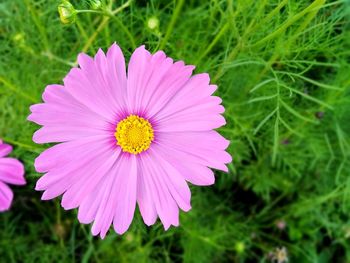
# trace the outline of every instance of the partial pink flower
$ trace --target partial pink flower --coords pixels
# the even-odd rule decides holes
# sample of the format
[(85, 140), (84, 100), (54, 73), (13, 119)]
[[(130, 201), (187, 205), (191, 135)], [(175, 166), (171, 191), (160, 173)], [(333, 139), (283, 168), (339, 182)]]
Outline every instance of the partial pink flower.
[(4, 143), (0, 139), (0, 212), (6, 211), (10, 208), (13, 198), (13, 191), (9, 188), (7, 184), (18, 185), (23, 185), (26, 183), (24, 177), (24, 168), (21, 162), (20, 163), (17, 159), (6, 157), (12, 150), (12, 147), (9, 145)]
[(191, 195), (187, 182), (202, 186), (213, 184), (215, 180), (212, 168), (228, 171), (226, 164), (231, 162), (231, 157), (225, 150), (230, 142), (213, 129), (225, 126), (224, 111), (220, 97), (212, 96), (218, 86), (210, 84), (209, 74), (192, 74), (194, 67), (186, 65), (181, 61), (175, 62), (161, 51), (151, 54), (142, 46), (136, 49), (132, 55), (126, 72), (124, 57), (118, 45), (113, 44), (105, 55), (100, 49), (94, 58), (82, 53), (78, 57), (79, 68), (73, 68), (64, 79), (64, 85), (48, 85), (43, 95), (44, 103), (31, 106), (31, 114), (27, 119), (43, 126), (32, 136), (35, 143), (60, 143), (43, 152), (35, 161), (35, 167), (38, 172), (46, 174), (37, 181), (36, 190), (44, 190), (42, 200), (48, 200), (63, 194), (62, 205), (65, 209), (79, 208), (78, 218), (81, 223), (89, 224), (93, 222), (92, 233), (104, 238), (112, 223), (117, 233), (122, 234), (128, 229), (132, 221), (137, 203), (145, 224), (153, 226), (158, 216), (165, 228), (179, 225), (179, 208), (186, 212), (191, 209), (190, 199)]

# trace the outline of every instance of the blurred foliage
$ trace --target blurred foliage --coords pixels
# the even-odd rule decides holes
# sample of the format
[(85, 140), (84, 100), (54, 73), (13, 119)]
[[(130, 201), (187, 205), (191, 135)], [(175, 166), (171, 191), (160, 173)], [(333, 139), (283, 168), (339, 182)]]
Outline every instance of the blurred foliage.
[[(350, 262), (350, 137), (350, 1), (301, 0), (238, 0), (116, 1), (70, 1), (77, 10), (92, 10), (96, 12), (79, 12), (74, 25), (62, 25), (57, 10), (60, 1), (30, 0), (2, 0), (0, 6), (0, 137), (16, 147), (13, 155), (25, 162), (28, 186), (15, 188), (15, 199), (12, 210), (0, 215), (0, 262), (277, 262), (286, 251), (290, 262)], [(232, 141), (229, 150), (234, 158), (229, 173), (217, 173), (215, 186), (203, 188), (192, 187), (192, 211), (181, 214), (181, 226), (165, 232), (160, 223), (150, 227), (145, 226), (137, 210), (131, 229), (124, 236), (117, 236), (112, 230), (104, 241), (91, 236), (89, 226), (80, 225), (76, 218), (76, 210), (67, 212), (60, 208), (59, 201), (40, 202), (40, 194), (32, 190), (39, 175), (33, 170), (33, 159), (46, 147), (36, 145), (30, 140), (36, 125), (26, 122), (30, 104), (39, 102), (45, 85), (52, 83), (62, 83), (62, 79), (75, 62), (77, 54), (83, 51), (93, 55), (100, 47), (105, 50), (115, 41), (120, 45), (128, 59), (134, 48), (144, 43), (151, 52), (162, 49), (171, 57), (197, 66), (196, 72), (209, 72), (213, 83), (220, 85), (216, 95), (222, 96), (226, 111), (227, 126), (220, 131)]]

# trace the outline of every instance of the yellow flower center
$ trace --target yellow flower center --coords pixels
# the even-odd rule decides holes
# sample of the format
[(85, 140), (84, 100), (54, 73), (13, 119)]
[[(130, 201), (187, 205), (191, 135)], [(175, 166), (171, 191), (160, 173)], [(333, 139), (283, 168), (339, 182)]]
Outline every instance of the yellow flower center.
[(147, 150), (150, 146), (154, 138), (154, 132), (152, 126), (149, 121), (143, 118), (136, 115), (129, 115), (128, 117), (120, 121), (117, 126), (115, 136), (117, 140), (117, 144), (122, 148), (123, 152), (128, 152), (134, 154), (138, 154), (142, 152)]

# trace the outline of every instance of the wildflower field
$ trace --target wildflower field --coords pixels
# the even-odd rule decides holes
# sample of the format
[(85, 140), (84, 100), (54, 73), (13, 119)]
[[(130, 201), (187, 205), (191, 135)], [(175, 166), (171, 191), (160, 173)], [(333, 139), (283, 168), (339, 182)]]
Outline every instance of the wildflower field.
[[(299, 262), (350, 262), (350, 1), (302, 0), (175, 0), (171, 1), (155, 0), (0, 0), (0, 262)], [(105, 123), (112, 123), (108, 132)]]

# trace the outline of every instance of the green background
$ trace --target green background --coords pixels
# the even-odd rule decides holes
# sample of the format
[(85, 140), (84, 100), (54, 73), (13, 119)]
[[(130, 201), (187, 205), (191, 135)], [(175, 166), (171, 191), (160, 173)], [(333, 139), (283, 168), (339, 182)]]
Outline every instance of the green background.
[[(12, 155), (25, 163), (28, 185), (14, 188), (15, 198), (11, 211), (0, 214), (0, 262), (271, 262), (276, 259), (276, 248), (286, 251), (290, 262), (350, 262), (350, 64), (350, 1), (263, 0), (153, 1), (106, 1), (101, 8), (114, 11), (126, 2), (125, 8), (112, 16), (106, 11), (79, 14), (75, 23), (68, 25), (61, 24), (57, 11), (58, 1), (2, 0), (0, 4), (0, 137), (15, 147)], [(150, 228), (144, 225), (138, 211), (128, 232), (120, 237), (112, 230), (103, 241), (90, 235), (90, 227), (78, 223), (75, 211), (65, 211), (60, 207), (59, 198), (51, 201), (40, 201), (41, 194), (33, 190), (36, 181), (41, 175), (34, 171), (33, 161), (48, 145), (35, 145), (30, 138), (38, 126), (26, 121), (30, 105), (41, 102), (41, 94), (47, 84), (59, 83), (75, 62), (77, 54), (83, 50), (93, 56), (99, 47), (105, 50), (115, 41), (119, 44), (128, 60), (135, 47), (144, 44), (152, 52), (162, 49), (172, 58), (196, 65), (196, 72), (207, 72), (219, 87), (216, 94), (223, 98), (227, 123), (219, 132), (232, 141), (229, 150), (235, 160), (229, 166), (229, 173), (216, 172), (216, 185), (209, 187), (192, 187), (192, 211), (181, 214), (180, 227), (165, 231), (159, 222)], [(88, 1), (71, 1), (76, 9), (85, 10), (91, 8)], [(152, 17), (159, 19), (159, 28), (150, 29), (147, 22)]]

